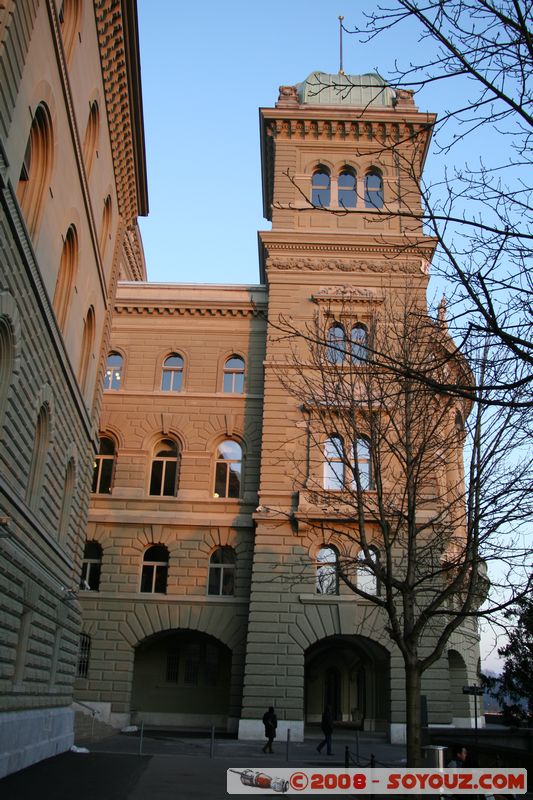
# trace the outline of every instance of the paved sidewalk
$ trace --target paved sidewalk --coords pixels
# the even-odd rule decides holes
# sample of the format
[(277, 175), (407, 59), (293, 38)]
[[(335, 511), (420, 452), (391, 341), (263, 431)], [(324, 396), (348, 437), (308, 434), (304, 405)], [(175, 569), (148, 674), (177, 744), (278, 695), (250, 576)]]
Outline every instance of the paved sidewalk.
[[(290, 743), (290, 761), (286, 761), (285, 742), (276, 742), (273, 756), (261, 753), (261, 743), (222, 739), (215, 741), (214, 759), (209, 757), (210, 742), (206, 739), (179, 738), (159, 733), (157, 738), (146, 735), (143, 742), (143, 754), (139, 755), (139, 737), (117, 735), (89, 745), (90, 754), (66, 753), (40, 763), (0, 780), (0, 799), (5, 800), (220, 800), (226, 797), (226, 772), (229, 767), (260, 768), (270, 773), (278, 767), (344, 766), (344, 749), (347, 743), (352, 753), (357, 752), (354, 732), (345, 734), (339, 733), (334, 740), (334, 756), (319, 755), (316, 751), (319, 735), (307, 739), (305, 743)], [(361, 762), (365, 766), (373, 752), (379, 762), (400, 764), (405, 748), (360, 736), (359, 751)]]

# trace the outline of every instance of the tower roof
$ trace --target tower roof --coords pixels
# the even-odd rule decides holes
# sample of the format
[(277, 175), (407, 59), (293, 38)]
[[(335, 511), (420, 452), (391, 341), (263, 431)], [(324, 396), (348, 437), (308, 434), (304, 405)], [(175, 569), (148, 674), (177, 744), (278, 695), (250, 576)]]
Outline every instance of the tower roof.
[(329, 73), (314, 71), (301, 83), (296, 86), (299, 104), (306, 105), (368, 107), (391, 107), (395, 105), (396, 94), (395, 90), (387, 84), (383, 78), (377, 73), (369, 73), (358, 75), (349, 75), (342, 73)]

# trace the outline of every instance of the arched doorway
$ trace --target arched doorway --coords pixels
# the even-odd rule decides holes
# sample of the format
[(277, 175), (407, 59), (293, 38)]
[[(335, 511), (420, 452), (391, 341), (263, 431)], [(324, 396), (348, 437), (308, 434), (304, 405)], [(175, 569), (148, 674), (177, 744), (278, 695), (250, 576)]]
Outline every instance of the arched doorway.
[(449, 680), (450, 692), (450, 700), (451, 720), (454, 725), (458, 727), (471, 727), (469, 696), (463, 694), (463, 687), (469, 684), (467, 668), (464, 660), (460, 653), (451, 649), (448, 653)]
[(168, 725), (191, 728), (213, 725), (226, 728), (229, 707), (232, 653), (230, 649), (212, 636), (193, 630), (172, 630), (153, 635), (137, 645), (135, 652), (131, 707), (132, 721), (142, 721), (155, 725)]
[(334, 720), (347, 726), (368, 730), (384, 731), (388, 729), (390, 714), (390, 694), (389, 655), (387, 650), (377, 643), (363, 636), (332, 636), (315, 643), (305, 652), (305, 723), (319, 723), (325, 706), (330, 706)]

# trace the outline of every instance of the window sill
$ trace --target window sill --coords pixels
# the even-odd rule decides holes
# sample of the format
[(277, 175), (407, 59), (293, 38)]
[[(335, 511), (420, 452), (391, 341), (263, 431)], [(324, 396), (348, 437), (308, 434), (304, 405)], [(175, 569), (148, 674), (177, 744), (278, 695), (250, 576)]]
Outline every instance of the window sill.
[(350, 595), (330, 595), (315, 593), (317, 594), (311, 594), (303, 593), (298, 596), (299, 601), (303, 604), (313, 604), (317, 603), (324, 604), (351, 603), (357, 602), (358, 603), (370, 603), (354, 593)]

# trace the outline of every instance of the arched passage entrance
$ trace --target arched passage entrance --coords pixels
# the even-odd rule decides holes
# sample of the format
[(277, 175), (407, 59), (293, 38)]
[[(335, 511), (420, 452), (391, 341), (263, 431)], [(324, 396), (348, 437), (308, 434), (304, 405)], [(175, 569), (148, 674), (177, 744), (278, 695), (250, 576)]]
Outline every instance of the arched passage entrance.
[(170, 630), (150, 636), (137, 645), (135, 652), (131, 707), (132, 720), (157, 725), (171, 725), (191, 727), (204, 727), (209, 725), (226, 726), (229, 709), (232, 653), (230, 649), (212, 636), (194, 630)]
[(320, 640), (307, 649), (305, 656), (305, 723), (320, 722), (324, 706), (329, 705), (335, 720), (361, 729), (383, 731), (388, 730), (390, 715), (390, 676), (388, 651), (376, 642), (361, 636), (342, 636), (338, 635)]

